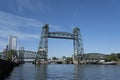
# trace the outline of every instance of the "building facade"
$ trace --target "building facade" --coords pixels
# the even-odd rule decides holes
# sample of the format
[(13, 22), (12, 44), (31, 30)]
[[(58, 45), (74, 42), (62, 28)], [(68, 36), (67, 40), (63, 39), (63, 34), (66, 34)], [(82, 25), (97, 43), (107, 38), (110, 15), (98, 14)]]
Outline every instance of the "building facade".
[(17, 48), (17, 37), (15, 36), (9, 36), (8, 41), (8, 50), (16, 50)]

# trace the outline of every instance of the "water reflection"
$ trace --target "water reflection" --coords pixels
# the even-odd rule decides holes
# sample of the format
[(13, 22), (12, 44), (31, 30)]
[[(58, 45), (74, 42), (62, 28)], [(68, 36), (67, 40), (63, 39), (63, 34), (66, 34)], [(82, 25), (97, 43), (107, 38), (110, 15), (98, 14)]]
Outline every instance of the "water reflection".
[(85, 65), (74, 65), (74, 79), (77, 80), (87, 80), (87, 79), (84, 74), (85, 74), (85, 67), (84, 69)]
[(36, 66), (32, 64), (23, 64), (25, 65), (21, 65), (18, 67), (14, 68), (13, 72), (11, 74), (6, 80), (118, 80), (120, 75), (119, 69), (120, 65), (112, 66), (114, 65), (72, 65), (66, 64), (68, 65), (64, 64), (58, 65), (57, 64), (53, 65), (44, 65)]
[(23, 65), (18, 66), (20, 67), (15, 67), (14, 69), (8, 78), (5, 79), (7, 80), (24, 80), (23, 75)]
[[(74, 80), (74, 76), (73, 78), (74, 72), (73, 74), (74, 68), (73, 69), (74, 66), (73, 65), (69, 65), (69, 63), (66, 67), (66, 64), (62, 64), (58, 65), (60, 64), (57, 64), (53, 65), (48, 65), (48, 71), (47, 72), (48, 76), (47, 74), (48, 80)], [(69, 67), (68, 68), (68, 66), (69, 66)]]
[(38, 65), (40, 66), (36, 66), (36, 75), (35, 80), (47, 80), (47, 65)]

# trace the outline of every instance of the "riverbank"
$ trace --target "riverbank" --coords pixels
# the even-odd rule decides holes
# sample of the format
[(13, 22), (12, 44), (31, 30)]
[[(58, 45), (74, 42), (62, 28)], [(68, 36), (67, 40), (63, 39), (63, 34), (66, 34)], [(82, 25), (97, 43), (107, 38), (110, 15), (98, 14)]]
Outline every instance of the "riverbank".
[(14, 67), (20, 65), (17, 63), (13, 62), (1, 59), (0, 60), (0, 80), (3, 80), (10, 75), (10, 74), (14, 68)]

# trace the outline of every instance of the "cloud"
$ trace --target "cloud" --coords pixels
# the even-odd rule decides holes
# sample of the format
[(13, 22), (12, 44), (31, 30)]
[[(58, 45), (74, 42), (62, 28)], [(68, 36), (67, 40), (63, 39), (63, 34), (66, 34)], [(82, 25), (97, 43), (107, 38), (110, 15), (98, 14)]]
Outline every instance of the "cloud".
[(35, 11), (39, 10), (40, 11), (45, 10), (45, 6), (43, 6), (43, 2), (40, 0), (35, 0), (37, 1), (31, 0), (16, 0), (16, 2), (18, 6), (19, 11), (28, 10), (32, 11), (30, 10)]
[[(45, 23), (37, 20), (36, 19), (28, 18), (23, 17), (15, 15), (1, 11), (0, 12), (0, 29), (11, 30), (11, 29), (14, 30), (14, 31), (19, 29), (23, 27), (27, 29), (32, 28), (39, 28), (43, 26), (44, 26)], [(60, 25), (49, 24), (49, 27), (54, 30), (62, 30), (62, 27), (58, 26)]]
[(13, 27), (12, 28), (23, 26), (28, 27), (34, 27), (32, 26), (37, 27), (38, 27), (42, 25), (42, 23), (40, 21), (33, 19), (23, 17), (14, 15), (0, 11), (0, 25), (10, 25), (6, 27), (11, 27), (9, 28)]
[(0, 11), (0, 34), (3, 34), (1, 35), (0, 36), (1, 37), (8, 37), (10, 35), (19, 36), (19, 39), (26, 39), (24, 40), (29, 39), (37, 39), (40, 37), (38, 36), (40, 35), (36, 34), (25, 33), (21, 31), (20, 30), (23, 26), (25, 29), (26, 30), (30, 28), (31, 27), (33, 27), (37, 29), (38, 27), (39, 29), (41, 25), (42, 27), (42, 23), (34, 19), (26, 18), (18, 16), (17, 16), (7, 13)]
[(16, 36), (21, 40), (26, 40), (39, 39), (39, 35), (38, 34), (34, 35), (36, 34), (28, 34), (16, 31), (10, 30), (0, 30), (0, 34), (3, 34), (1, 35), (0, 36), (0, 37), (5, 38), (12, 35), (12, 36)]

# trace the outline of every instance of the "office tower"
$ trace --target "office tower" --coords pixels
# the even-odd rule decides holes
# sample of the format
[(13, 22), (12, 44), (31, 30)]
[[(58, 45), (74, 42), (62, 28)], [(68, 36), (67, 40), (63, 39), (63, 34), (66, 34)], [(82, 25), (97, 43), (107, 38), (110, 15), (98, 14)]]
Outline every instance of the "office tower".
[(15, 36), (9, 36), (8, 43), (9, 41), (8, 46), (8, 50), (16, 50), (17, 46), (17, 37)]

